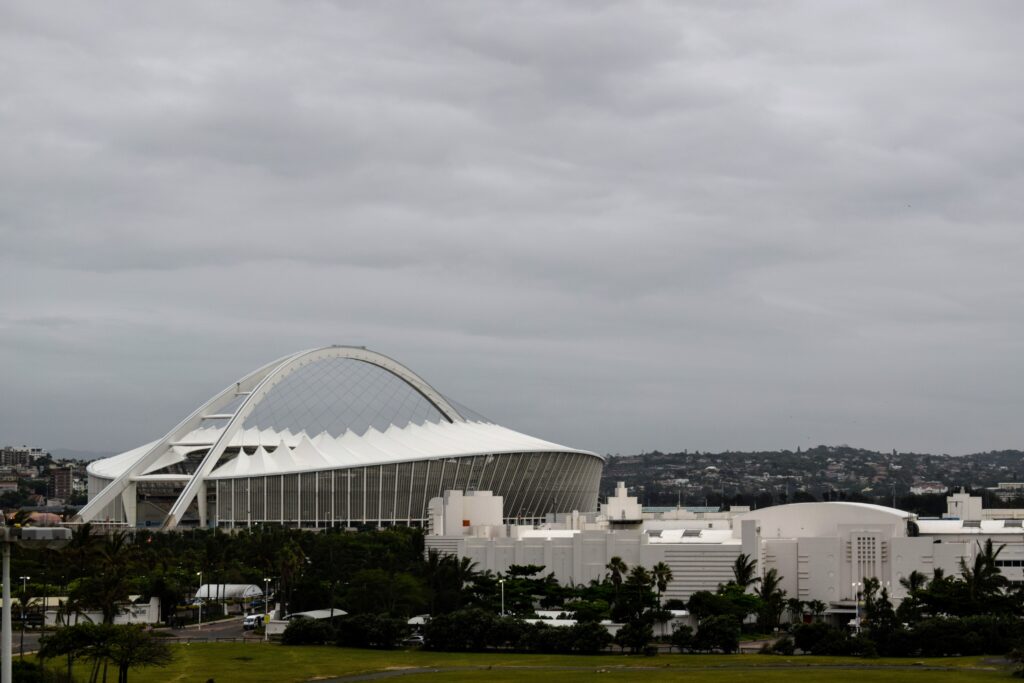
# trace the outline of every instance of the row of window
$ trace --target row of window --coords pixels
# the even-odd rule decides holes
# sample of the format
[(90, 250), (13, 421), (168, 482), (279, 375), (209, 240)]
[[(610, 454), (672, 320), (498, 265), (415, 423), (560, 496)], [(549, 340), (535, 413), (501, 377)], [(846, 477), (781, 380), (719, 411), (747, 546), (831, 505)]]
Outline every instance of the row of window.
[(590, 511), (595, 509), (601, 469), (601, 462), (592, 456), (570, 453), (534, 453), (475, 456), (316, 472), (216, 480), (214, 518), (219, 525), (236, 525), (262, 521), (296, 523), (305, 526), (349, 525), (371, 523), (421, 523), (426, 520), (429, 500), (448, 490), (489, 490), (504, 497), (506, 516), (539, 522), (548, 512), (573, 510)]

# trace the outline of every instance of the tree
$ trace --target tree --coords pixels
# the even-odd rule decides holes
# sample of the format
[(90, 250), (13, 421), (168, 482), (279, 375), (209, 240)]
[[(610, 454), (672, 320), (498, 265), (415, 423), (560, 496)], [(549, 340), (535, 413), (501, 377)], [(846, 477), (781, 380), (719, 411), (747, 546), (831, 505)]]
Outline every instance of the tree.
[(796, 597), (786, 600), (786, 608), (790, 616), (790, 623), (801, 623), (803, 619), (803, 610), (805, 602)]
[(330, 642), (334, 639), (334, 633), (329, 623), (323, 620), (304, 618), (292, 618), (282, 635), (281, 641), (283, 645), (321, 645)]
[(662, 595), (667, 588), (667, 586), (674, 578), (671, 568), (665, 562), (658, 562), (652, 569), (652, 573), (658, 593), (658, 604), (660, 607)]
[(926, 589), (928, 580), (925, 574), (914, 569), (908, 576), (899, 579), (899, 583), (907, 591), (907, 596), (901, 601), (897, 611), (897, 617), (902, 622), (914, 624), (921, 619), (921, 602), (920, 595)]
[(71, 593), (71, 597), (87, 606), (97, 608), (101, 611), (103, 624), (113, 624), (115, 616), (121, 611), (123, 605), (131, 591), (130, 570), (133, 564), (134, 556), (127, 532), (115, 530), (103, 538), (96, 548), (94, 561), (96, 570), (90, 575), (82, 578)]
[(91, 683), (95, 683), (109, 662), (118, 669), (118, 683), (127, 683), (129, 669), (150, 666), (164, 667), (173, 660), (173, 654), (166, 642), (140, 626), (84, 623), (58, 629), (55, 633), (43, 637), (40, 642), (40, 658), (67, 656), (69, 676), (73, 659), (85, 659), (93, 662), (89, 679)]
[(820, 620), (827, 610), (827, 604), (820, 600), (815, 599), (806, 603), (807, 607), (816, 620)]
[(783, 609), (786, 592), (780, 588), (782, 577), (778, 575), (777, 569), (771, 568), (765, 574), (760, 584), (754, 592), (762, 601), (762, 607), (758, 614), (758, 626), (762, 632), (769, 632), (778, 627), (780, 617)]
[(744, 589), (759, 582), (761, 579), (756, 576), (756, 567), (757, 561), (746, 554), (740, 554), (733, 563), (732, 570), (734, 577), (732, 582)]
[(173, 661), (173, 655), (168, 644), (139, 625), (114, 626), (107, 650), (109, 659), (118, 667), (118, 683), (127, 683), (129, 669), (149, 666), (164, 667)]
[(621, 593), (613, 609), (613, 618), (620, 620), (635, 620), (641, 618), (644, 612), (655, 605), (656, 598), (653, 592), (654, 581), (650, 572), (640, 565), (635, 565), (629, 572), (626, 580), (623, 584)]
[(634, 620), (624, 624), (615, 635), (614, 639), (617, 644), (624, 648), (629, 648), (630, 652), (636, 654), (644, 651), (654, 637), (652, 624), (647, 620)]
[(679, 625), (673, 632), (671, 638), (671, 644), (678, 649), (680, 653), (686, 652), (692, 648), (694, 644), (694, 635), (692, 627), (688, 625)]
[(613, 638), (605, 627), (595, 622), (577, 623), (568, 629), (567, 642), (571, 651), (581, 654), (597, 654), (605, 650), (612, 642)]
[(719, 650), (726, 654), (730, 654), (738, 650), (741, 630), (739, 622), (733, 616), (727, 615), (707, 617), (700, 622), (694, 641), (694, 649), (710, 652), (714, 650)]
[(997, 558), (1006, 545), (995, 548), (992, 539), (988, 538), (983, 545), (979, 542), (972, 565), (968, 566), (962, 557), (960, 561), (961, 574), (971, 600), (980, 606), (978, 612), (982, 611), (981, 607), (992, 602), (992, 598), (1000, 594), (1010, 582), (1002, 574), (997, 564)]
[(628, 569), (626, 563), (618, 556), (613, 556), (605, 568), (609, 570), (609, 577), (614, 587), (615, 591), (616, 600), (617, 602), (619, 590), (622, 584), (624, 575)]

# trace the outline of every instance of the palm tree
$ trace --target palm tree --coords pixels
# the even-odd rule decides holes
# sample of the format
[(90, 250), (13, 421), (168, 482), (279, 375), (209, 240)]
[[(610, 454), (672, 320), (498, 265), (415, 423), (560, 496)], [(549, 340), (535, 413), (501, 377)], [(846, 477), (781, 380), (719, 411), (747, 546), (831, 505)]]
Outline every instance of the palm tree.
[(667, 588), (667, 586), (674, 578), (671, 568), (663, 562), (658, 562), (652, 569), (652, 573), (658, 592), (658, 605), (660, 609), (662, 594)]
[(797, 623), (802, 620), (803, 615), (804, 601), (794, 597), (795, 598), (789, 598), (786, 602), (787, 609), (790, 615), (790, 619), (791, 623)]
[(824, 615), (827, 608), (826, 603), (816, 599), (806, 602), (807, 607), (818, 621)]
[(968, 588), (969, 594), (972, 600), (977, 601), (984, 600), (998, 594), (1009, 582), (1002, 574), (996, 562), (998, 557), (1005, 545), (995, 548), (990, 537), (984, 544), (978, 543), (978, 550), (970, 567), (962, 557), (960, 561), (961, 574)]
[(609, 577), (614, 587), (616, 601), (618, 601), (619, 590), (622, 584), (624, 576), (628, 569), (626, 563), (618, 556), (613, 556), (605, 568), (609, 570)]
[(777, 627), (781, 613), (786, 592), (780, 588), (782, 577), (778, 575), (777, 569), (771, 568), (765, 574), (759, 586), (754, 589), (755, 594), (762, 599), (763, 607), (758, 618), (759, 626), (764, 630), (770, 630)]
[(908, 594), (912, 595), (916, 592), (925, 588), (927, 581), (927, 577), (922, 573), (914, 569), (908, 576), (899, 579), (900, 585), (904, 587)]
[(756, 568), (757, 560), (752, 559), (748, 554), (740, 554), (733, 563), (732, 570), (734, 578), (733, 582), (742, 588), (746, 588), (761, 581), (756, 575)]

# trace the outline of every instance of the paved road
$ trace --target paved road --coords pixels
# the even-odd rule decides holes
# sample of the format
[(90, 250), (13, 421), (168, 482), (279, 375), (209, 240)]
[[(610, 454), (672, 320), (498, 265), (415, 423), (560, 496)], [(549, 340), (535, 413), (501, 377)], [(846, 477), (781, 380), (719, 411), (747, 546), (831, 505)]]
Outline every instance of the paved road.
[[(173, 640), (204, 641), (231, 640), (242, 639), (256, 641), (261, 638), (250, 632), (244, 631), (242, 624), (243, 617), (239, 617), (226, 620), (203, 623), (200, 629), (196, 624), (191, 624), (182, 629), (173, 629), (161, 628), (157, 630), (166, 633)], [(27, 629), (24, 636), (24, 653), (35, 652), (38, 648), (41, 632)], [(21, 630), (15, 626), (12, 635), (12, 652), (16, 658), (21, 652)]]
[(249, 631), (245, 631), (242, 625), (243, 617), (239, 616), (230, 619), (203, 623), (200, 628), (197, 624), (191, 624), (182, 629), (166, 630), (172, 637), (184, 640), (203, 641), (212, 641), (222, 639), (234, 639), (259, 640), (258, 636)]

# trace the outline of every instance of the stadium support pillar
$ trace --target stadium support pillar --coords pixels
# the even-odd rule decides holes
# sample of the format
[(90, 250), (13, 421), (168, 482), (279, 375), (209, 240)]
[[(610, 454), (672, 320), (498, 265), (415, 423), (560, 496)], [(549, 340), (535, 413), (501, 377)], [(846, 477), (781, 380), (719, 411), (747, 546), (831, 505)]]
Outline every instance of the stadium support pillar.
[(125, 515), (125, 522), (130, 527), (137, 527), (137, 484), (131, 482), (124, 490), (121, 495), (121, 500)]
[(202, 480), (199, 484), (198, 491), (196, 497), (196, 502), (198, 510), (199, 520), (199, 526), (202, 528), (206, 528), (207, 524), (207, 484), (205, 480)]

